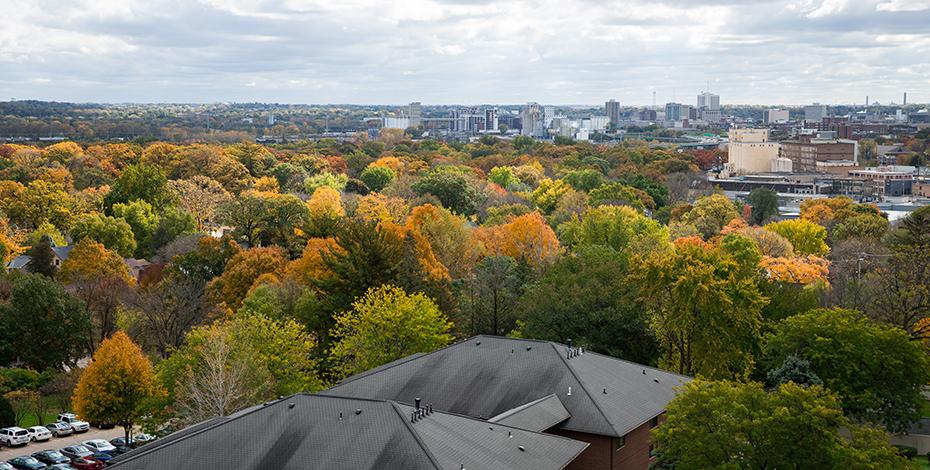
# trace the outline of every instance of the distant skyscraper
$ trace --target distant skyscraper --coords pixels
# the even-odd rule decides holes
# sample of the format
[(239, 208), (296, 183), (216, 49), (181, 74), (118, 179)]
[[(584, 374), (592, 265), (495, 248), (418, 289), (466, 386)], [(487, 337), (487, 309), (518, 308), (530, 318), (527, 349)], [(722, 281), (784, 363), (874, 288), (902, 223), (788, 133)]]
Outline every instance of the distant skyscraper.
[(703, 92), (697, 96), (697, 110), (700, 118), (708, 122), (719, 122), (721, 117), (720, 106), (720, 99), (719, 95), (707, 92)]
[(665, 121), (682, 121), (690, 118), (691, 112), (691, 108), (690, 106), (677, 103), (667, 103), (665, 113)]
[(610, 124), (615, 126), (619, 125), (621, 113), (620, 110), (620, 103), (612, 99), (605, 103), (605, 114), (607, 115)]
[(486, 110), (485, 111), (485, 131), (498, 131), (498, 112), (497, 108), (491, 108)]
[(268, 125), (274, 125), (275, 123), (275, 115), (272, 113), (268, 115), (267, 122)]
[(541, 106), (536, 103), (528, 103), (528, 105), (522, 110), (521, 115), (522, 128), (521, 133), (522, 135), (534, 137), (541, 137), (543, 128), (542, 121), (543, 116)]
[(543, 106), (543, 120), (544, 124), (547, 128), (552, 125), (552, 121), (555, 117), (555, 107), (551, 105)]
[(818, 103), (814, 103), (813, 105), (805, 106), (804, 111), (804, 120), (807, 122), (815, 122), (817, 123), (822, 122), (825, 117), (827, 117), (827, 107)]
[(407, 117), (409, 118), (411, 127), (419, 127), (422, 123), (421, 119), (422, 117), (421, 102), (411, 102), (407, 108)]

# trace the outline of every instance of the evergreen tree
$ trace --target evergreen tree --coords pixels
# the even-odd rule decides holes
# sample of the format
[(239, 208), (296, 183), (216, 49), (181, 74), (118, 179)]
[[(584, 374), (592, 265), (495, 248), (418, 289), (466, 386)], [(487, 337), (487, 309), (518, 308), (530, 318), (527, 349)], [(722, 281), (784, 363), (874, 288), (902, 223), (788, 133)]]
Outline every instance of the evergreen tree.
[(27, 267), (30, 272), (43, 275), (47, 277), (54, 277), (59, 268), (55, 265), (55, 255), (52, 249), (53, 243), (52, 239), (47, 234), (40, 239), (38, 243), (29, 249), (26, 254), (32, 258)]

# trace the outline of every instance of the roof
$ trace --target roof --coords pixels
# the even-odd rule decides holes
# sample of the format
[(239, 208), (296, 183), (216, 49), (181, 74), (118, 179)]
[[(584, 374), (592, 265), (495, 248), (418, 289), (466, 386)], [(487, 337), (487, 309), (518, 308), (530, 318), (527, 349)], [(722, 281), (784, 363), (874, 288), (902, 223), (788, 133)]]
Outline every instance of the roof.
[(552, 394), (505, 412), (489, 419), (488, 421), (534, 431), (542, 431), (549, 429), (571, 417), (569, 413), (556, 395)]
[(442, 410), (482, 419), (488, 419), (554, 394), (571, 416), (556, 428), (601, 435), (620, 437), (662, 413), (668, 403), (675, 395), (675, 387), (691, 379), (686, 377), (595, 353), (585, 352), (570, 357), (567, 345), (551, 342), (490, 336), (477, 336), (425, 355), (419, 355), (395, 362), (389, 367), (351, 377), (321, 393), (409, 402), (418, 397)]
[(505, 470), (562, 469), (587, 447), (586, 443), (558, 436), (543, 434), (437, 411), (411, 420), (414, 407), (394, 402), (320, 395), (299, 394), (245, 410), (221, 419), (215, 419), (181, 431), (118, 458), (108, 467), (121, 470), (170, 468), (179, 470), (209, 468), (261, 470), (268, 469), (282, 470), (315, 468), (356, 470), (396, 468), (411, 469), (496, 469)]
[(7, 263), (7, 269), (23, 269), (31, 260), (31, 256), (25, 255), (19, 255)]

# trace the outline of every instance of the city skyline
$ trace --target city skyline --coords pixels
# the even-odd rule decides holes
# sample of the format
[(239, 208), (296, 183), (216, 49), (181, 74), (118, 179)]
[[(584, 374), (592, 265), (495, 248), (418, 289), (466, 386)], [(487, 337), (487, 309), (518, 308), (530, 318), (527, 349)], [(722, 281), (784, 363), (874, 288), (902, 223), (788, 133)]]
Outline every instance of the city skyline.
[(4, 0), (10, 15), (0, 35), (0, 97), (77, 102), (193, 103), (238, 102), (397, 104), (415, 101), (432, 104), (537, 102), (558, 105), (597, 105), (614, 98), (625, 106), (650, 106), (654, 90), (659, 102), (691, 103), (702, 90), (721, 95), (721, 104), (767, 105), (848, 104), (900, 102), (905, 91), (910, 103), (930, 103), (930, 65), (924, 59), (930, 51), (930, 0), (799, 0), (735, 2), (722, 0), (648, 2), (635, 0), (604, 4), (587, 1), (500, 2), (440, 0), (415, 0), (391, 3), (357, 0), (335, 4), (313, 0), (92, 1)]

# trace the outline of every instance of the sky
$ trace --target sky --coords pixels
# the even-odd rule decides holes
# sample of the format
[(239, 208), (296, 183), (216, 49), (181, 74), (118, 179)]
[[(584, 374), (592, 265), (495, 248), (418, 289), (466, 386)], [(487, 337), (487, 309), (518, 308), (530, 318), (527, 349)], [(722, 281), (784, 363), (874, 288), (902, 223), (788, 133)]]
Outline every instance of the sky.
[(418, 100), (426, 104), (539, 103), (552, 104), (599, 104), (615, 98), (625, 105), (645, 105), (672, 101), (692, 103), (705, 88), (721, 96), (721, 104), (863, 103), (868, 95), (872, 102), (900, 103), (906, 90), (909, 103), (930, 102), (930, 0), (615, 0), (381, 0), (0, 0), (0, 99), (32, 99), (78, 102), (240, 102), (400, 104)]

